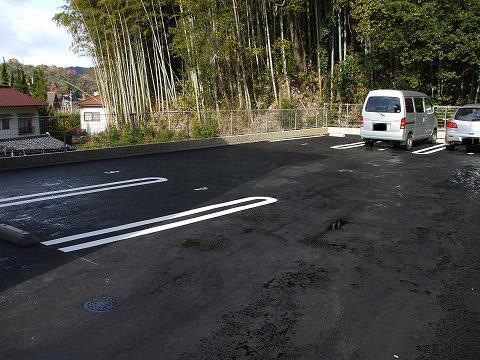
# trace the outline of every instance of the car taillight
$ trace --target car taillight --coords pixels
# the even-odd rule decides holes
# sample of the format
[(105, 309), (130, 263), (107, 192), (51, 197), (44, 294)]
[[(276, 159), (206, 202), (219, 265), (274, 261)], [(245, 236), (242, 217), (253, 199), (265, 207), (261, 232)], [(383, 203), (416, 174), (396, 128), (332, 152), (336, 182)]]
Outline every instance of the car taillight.
[(446, 123), (447, 128), (456, 129), (458, 129), (458, 125), (454, 122), (450, 121), (447, 121), (447, 125)]
[(400, 124), (400, 129), (405, 129), (406, 127), (406, 118), (402, 118)]
[(360, 121), (360, 127), (363, 127), (364, 125), (364, 118), (365, 117), (361, 116)]

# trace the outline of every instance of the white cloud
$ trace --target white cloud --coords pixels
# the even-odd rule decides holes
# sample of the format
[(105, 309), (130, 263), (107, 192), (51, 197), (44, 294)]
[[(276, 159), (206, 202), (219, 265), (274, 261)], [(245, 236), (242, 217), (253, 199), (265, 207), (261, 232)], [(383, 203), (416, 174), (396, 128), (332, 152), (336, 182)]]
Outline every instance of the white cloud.
[(74, 54), (70, 49), (72, 39), (65, 29), (58, 27), (52, 19), (59, 7), (63, 5), (63, 1), (57, 0), (0, 0), (0, 50), (0, 57), (8, 58), (16, 58), (23, 63), (35, 65), (41, 64), (63, 66), (92, 66), (91, 59)]

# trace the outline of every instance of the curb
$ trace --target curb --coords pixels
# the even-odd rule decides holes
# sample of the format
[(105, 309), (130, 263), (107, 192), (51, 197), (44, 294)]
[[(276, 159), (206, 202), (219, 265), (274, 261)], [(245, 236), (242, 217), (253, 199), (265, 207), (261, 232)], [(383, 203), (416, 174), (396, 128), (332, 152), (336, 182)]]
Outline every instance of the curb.
[(25, 246), (23, 247), (35, 245), (41, 242), (33, 235), (25, 231), (21, 230), (9, 225), (4, 224), (0, 224), (0, 239), (7, 241), (16, 245)]
[(0, 171), (4, 171), (31, 168), (84, 162), (122, 158), (127, 157), (158, 154), (218, 147), (267, 141), (296, 138), (297, 137), (322, 136), (328, 133), (327, 128), (310, 129), (258, 134), (243, 135), (209, 139), (189, 140), (175, 142), (151, 144), (126, 146), (121, 147), (79, 151), (66, 152), (23, 156), (8, 158), (0, 158)]

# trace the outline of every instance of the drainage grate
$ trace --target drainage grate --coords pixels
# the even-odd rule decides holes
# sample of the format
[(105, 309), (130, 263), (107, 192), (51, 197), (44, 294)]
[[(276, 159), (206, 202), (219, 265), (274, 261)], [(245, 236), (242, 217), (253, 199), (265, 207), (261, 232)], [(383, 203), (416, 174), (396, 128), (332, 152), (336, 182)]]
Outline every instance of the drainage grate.
[(327, 228), (327, 230), (334, 231), (342, 229), (342, 227), (348, 224), (348, 222), (344, 220), (340, 219), (336, 221), (331, 225)]
[(103, 297), (94, 299), (87, 301), (84, 305), (84, 309), (90, 312), (95, 313), (101, 313), (114, 311), (118, 309), (120, 305), (118, 299), (111, 297)]

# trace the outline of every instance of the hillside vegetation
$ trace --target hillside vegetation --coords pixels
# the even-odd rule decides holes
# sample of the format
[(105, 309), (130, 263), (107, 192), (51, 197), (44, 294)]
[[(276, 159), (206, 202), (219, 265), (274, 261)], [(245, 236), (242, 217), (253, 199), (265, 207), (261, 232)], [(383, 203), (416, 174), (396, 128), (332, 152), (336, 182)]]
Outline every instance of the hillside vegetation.
[(93, 94), (97, 89), (94, 70), (91, 68), (73, 67), (61, 68), (63, 67), (41, 65), (37, 66), (22, 64), (17, 59), (11, 59), (0, 64), (0, 85), (8, 85), (13, 87), (42, 101), (46, 101), (47, 92), (50, 88), (50, 84), (55, 84), (58, 94), (70, 95), (70, 90), (74, 99)]
[(56, 15), (57, 22), (67, 28), (75, 38), (75, 50), (90, 54), (95, 58), (100, 89), (109, 107), (118, 113), (150, 113), (162, 110), (181, 109), (203, 110), (311, 106), (326, 102), (360, 103), (370, 88), (402, 88), (422, 91), (434, 97), (437, 103), (456, 104), (478, 101), (480, 90), (480, 0), (335, 0), (68, 0), (62, 12)]

